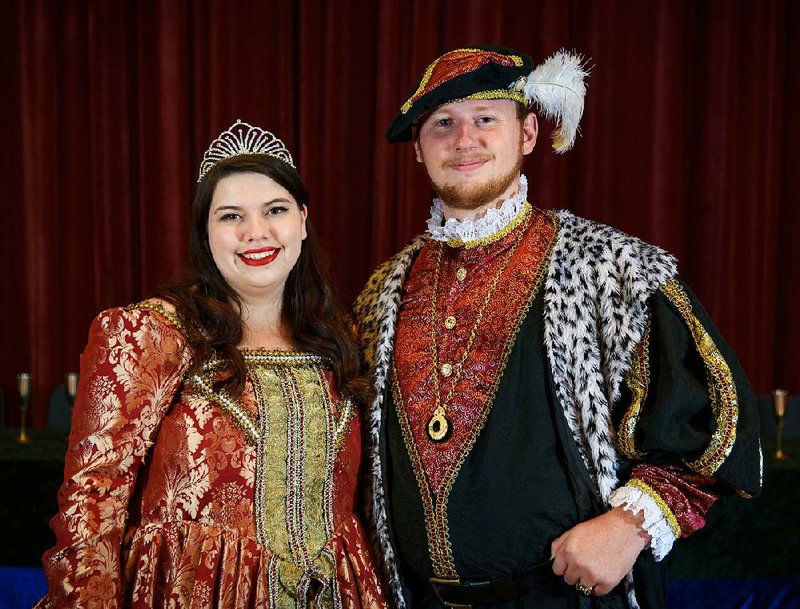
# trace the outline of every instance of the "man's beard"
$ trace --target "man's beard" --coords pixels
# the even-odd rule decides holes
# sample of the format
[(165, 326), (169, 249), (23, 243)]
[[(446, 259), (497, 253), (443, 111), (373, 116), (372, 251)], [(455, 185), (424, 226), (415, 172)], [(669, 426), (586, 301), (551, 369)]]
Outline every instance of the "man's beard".
[(493, 178), (487, 182), (470, 186), (466, 184), (436, 184), (429, 178), (432, 187), (437, 196), (450, 208), (465, 210), (474, 210), (498, 200), (508, 189), (521, 172), (524, 158), (520, 150), (519, 157), (516, 164), (508, 173)]

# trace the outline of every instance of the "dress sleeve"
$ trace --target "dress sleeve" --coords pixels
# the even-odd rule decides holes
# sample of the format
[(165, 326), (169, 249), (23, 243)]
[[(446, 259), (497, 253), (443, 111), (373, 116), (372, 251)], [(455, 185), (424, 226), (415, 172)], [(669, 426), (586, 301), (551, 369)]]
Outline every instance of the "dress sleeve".
[(110, 309), (99, 315), (92, 324), (87, 346), (81, 358), (81, 376), (74, 407), (72, 428), (65, 463), (64, 481), (59, 492), (59, 512), (51, 521), (57, 544), (43, 555), (43, 564), (50, 591), (37, 607), (119, 607), (122, 592), (120, 554), (128, 512), (128, 506), (138, 472), (164, 416), (175, 396), (191, 358), (187, 345), (175, 323), (150, 308)]
[(620, 409), (616, 413), (618, 449), (631, 461), (627, 483), (612, 494), (610, 505), (621, 505), (645, 515), (645, 527), (653, 539), (651, 546), (658, 560), (669, 552), (675, 539), (688, 535), (704, 526), (706, 513), (719, 497), (735, 493), (748, 498), (761, 488), (761, 455), (755, 398), (743, 370), (693, 294), (678, 278), (669, 281), (652, 299), (650, 320), (627, 376)]

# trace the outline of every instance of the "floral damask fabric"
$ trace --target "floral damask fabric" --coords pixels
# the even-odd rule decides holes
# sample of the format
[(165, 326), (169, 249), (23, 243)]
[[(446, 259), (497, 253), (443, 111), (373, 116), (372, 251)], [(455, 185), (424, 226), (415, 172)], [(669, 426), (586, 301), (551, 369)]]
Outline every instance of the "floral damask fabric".
[(94, 321), (81, 363), (81, 375), (57, 516), (51, 522), (58, 543), (42, 558), (50, 590), (39, 607), (331, 607), (342, 608), (383, 607), (385, 600), (365, 535), (356, 512), (357, 481), (361, 454), (361, 422), (353, 404), (340, 398), (324, 362), (314, 355), (271, 352), (247, 352), (248, 382), (242, 398), (235, 401), (208, 392), (202, 383), (186, 382), (191, 353), (176, 323), (148, 308), (106, 310)]

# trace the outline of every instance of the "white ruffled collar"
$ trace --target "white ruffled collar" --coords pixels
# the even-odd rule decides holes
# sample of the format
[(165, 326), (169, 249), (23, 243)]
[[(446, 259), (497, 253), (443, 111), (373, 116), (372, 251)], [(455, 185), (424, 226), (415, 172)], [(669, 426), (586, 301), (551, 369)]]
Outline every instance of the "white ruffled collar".
[(460, 220), (449, 218), (445, 223), (442, 205), (442, 200), (438, 198), (434, 199), (427, 225), (430, 238), (437, 241), (462, 243), (467, 246), (472, 242), (478, 240), (485, 240), (502, 231), (514, 221), (524, 209), (527, 198), (527, 180), (525, 175), (520, 175), (519, 184), (519, 191), (516, 195), (505, 200), (500, 207), (488, 209), (483, 217), (475, 220), (470, 219)]

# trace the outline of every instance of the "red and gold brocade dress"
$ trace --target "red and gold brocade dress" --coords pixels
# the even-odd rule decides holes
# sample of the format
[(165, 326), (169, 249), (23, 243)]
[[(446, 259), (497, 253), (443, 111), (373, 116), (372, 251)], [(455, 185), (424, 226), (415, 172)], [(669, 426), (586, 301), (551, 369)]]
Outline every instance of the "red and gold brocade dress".
[(187, 378), (191, 355), (178, 319), (155, 303), (143, 304), (104, 312), (94, 321), (81, 363), (81, 375), (57, 516), (50, 522), (58, 541), (42, 558), (50, 590), (39, 607), (250, 607), (269, 608), (300, 607), (369, 608), (385, 606), (384, 596), (356, 507), (361, 451), (361, 422), (355, 405), (337, 394), (330, 372), (319, 355), (245, 350), (249, 380), (239, 401), (211, 392), (211, 381), (219, 363), (209, 362), (203, 373)]

